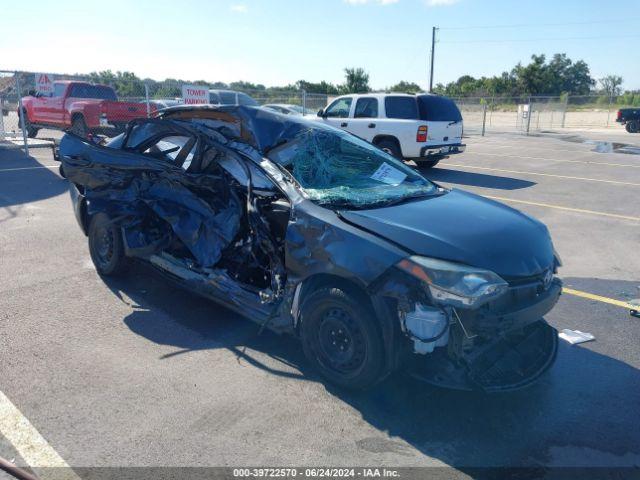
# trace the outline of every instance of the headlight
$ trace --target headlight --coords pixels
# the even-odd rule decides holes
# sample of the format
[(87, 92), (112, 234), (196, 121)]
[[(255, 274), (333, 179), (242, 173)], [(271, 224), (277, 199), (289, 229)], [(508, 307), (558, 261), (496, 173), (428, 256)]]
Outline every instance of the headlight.
[(426, 284), (433, 299), (436, 303), (466, 308), (475, 308), (505, 293), (508, 288), (507, 282), (493, 272), (447, 261), (417, 256), (412, 256), (401, 261), (396, 265), (401, 269), (422, 281)]

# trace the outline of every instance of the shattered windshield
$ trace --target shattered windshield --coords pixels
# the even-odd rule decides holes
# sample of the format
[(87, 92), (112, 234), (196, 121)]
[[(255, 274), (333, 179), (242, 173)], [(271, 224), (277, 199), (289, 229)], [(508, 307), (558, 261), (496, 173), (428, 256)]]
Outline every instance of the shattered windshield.
[(406, 165), (361, 139), (336, 129), (319, 125), (302, 129), (281, 145), (271, 149), (268, 153), (268, 158), (285, 168), (292, 174), (309, 198), (319, 204), (330, 206), (343, 206), (357, 208), (381, 206), (399, 202), (409, 198), (429, 196), (437, 193), (437, 187)]

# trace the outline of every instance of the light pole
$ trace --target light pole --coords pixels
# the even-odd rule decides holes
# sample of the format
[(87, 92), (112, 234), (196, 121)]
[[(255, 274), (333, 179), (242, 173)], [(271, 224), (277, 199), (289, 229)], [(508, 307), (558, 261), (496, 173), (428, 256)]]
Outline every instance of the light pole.
[(429, 88), (429, 92), (432, 93), (433, 89), (433, 81), (434, 65), (435, 43), (436, 32), (438, 29), (436, 26), (432, 27), (432, 39), (431, 52), (430, 73)]

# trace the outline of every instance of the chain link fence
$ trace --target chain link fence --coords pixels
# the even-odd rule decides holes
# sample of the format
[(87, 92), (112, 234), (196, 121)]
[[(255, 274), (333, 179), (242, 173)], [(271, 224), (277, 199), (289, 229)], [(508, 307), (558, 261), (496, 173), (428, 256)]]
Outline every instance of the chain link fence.
[[(182, 103), (182, 84), (178, 81), (140, 81), (137, 77), (124, 75), (110, 78), (100, 74), (87, 76), (29, 72), (0, 71), (0, 142), (28, 147), (49, 146), (69, 130), (84, 136), (100, 135), (113, 136), (121, 133), (130, 120), (152, 116), (160, 109)], [(607, 128), (616, 126), (616, 113), (619, 108), (640, 106), (640, 94), (631, 93), (617, 96), (590, 95), (582, 96), (497, 96), (453, 97), (462, 112), (466, 134), (482, 134), (512, 132), (528, 133), (534, 131), (565, 129)], [(314, 114), (333, 100), (332, 95), (307, 93), (303, 90), (289, 89), (216, 89), (206, 85), (199, 85), (200, 90), (205, 88), (206, 102), (232, 104), (257, 104), (296, 114)]]
[(511, 96), (453, 97), (462, 112), (466, 133), (481, 133), (524, 132), (565, 129), (600, 129), (616, 127), (616, 114), (619, 109), (640, 106), (640, 94), (631, 93), (616, 96), (594, 95), (576, 96), (572, 95), (552, 96)]

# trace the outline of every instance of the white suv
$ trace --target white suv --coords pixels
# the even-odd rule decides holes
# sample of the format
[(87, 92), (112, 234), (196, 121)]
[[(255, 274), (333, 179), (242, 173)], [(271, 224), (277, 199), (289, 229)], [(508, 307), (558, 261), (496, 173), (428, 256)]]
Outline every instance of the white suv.
[(389, 153), (399, 158), (411, 159), (422, 166), (431, 167), (437, 164), (439, 160), (447, 155), (462, 153), (466, 147), (462, 143), (463, 125), (461, 113), (453, 101), (446, 97), (429, 94), (414, 95), (397, 93), (376, 94), (356, 94), (340, 96), (317, 114), (318, 119), (336, 127), (341, 128), (370, 142)]

